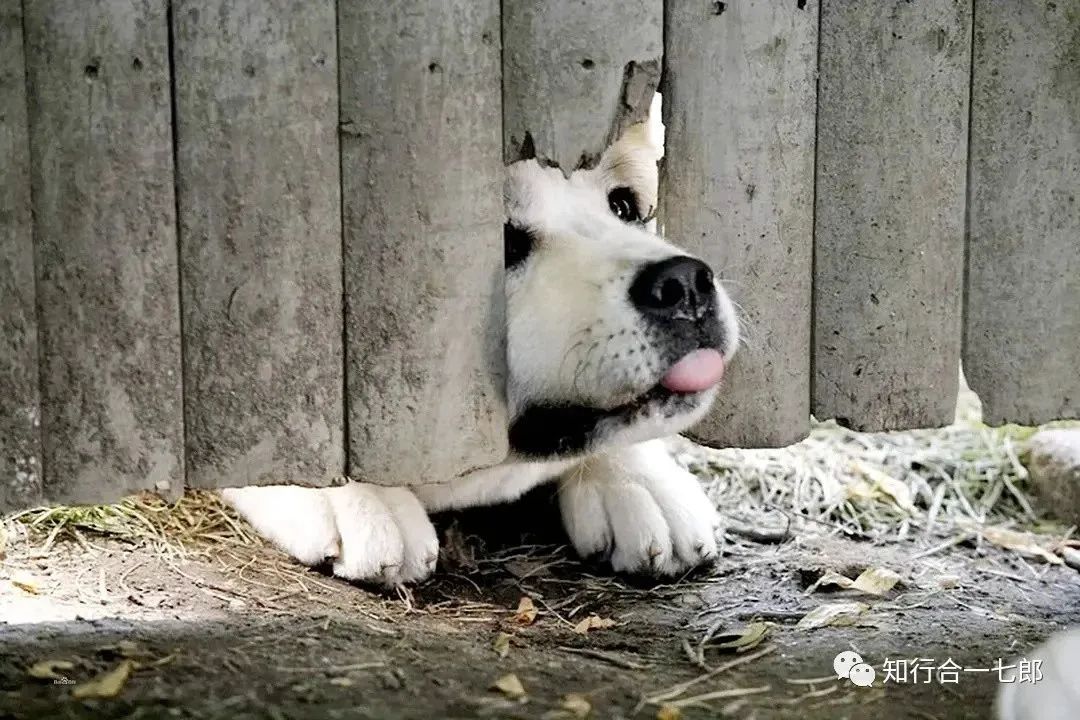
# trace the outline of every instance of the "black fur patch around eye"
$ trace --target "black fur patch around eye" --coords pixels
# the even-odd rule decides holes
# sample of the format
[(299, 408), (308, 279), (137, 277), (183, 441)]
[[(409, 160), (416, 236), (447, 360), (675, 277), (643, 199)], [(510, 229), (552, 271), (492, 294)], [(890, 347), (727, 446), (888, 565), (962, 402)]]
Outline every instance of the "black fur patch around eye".
[(535, 237), (531, 232), (507, 222), (504, 226), (504, 267), (508, 270), (520, 265), (527, 259), (535, 244)]
[(619, 219), (625, 222), (642, 222), (642, 217), (635, 193), (628, 187), (623, 186), (614, 189), (609, 192), (608, 197), (609, 208)]

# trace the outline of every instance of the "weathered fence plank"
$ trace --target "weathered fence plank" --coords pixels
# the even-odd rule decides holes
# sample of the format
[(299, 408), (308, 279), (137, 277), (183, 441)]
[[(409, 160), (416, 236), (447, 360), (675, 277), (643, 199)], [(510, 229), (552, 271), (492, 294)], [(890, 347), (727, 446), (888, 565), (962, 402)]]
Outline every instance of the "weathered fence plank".
[(860, 431), (936, 426), (952, 422), (957, 391), (960, 343), (971, 16), (970, 0), (880, 1), (825, 0), (822, 4), (820, 30), (814, 294), (814, 349), (812, 410), (819, 419), (833, 418)]
[(1031, 425), (1058, 418), (1080, 418), (1080, 4), (1075, 2), (1037, 3), (1014, 0), (976, 0), (973, 71), (968, 268), (964, 368), (970, 384), (983, 401), (984, 420), (991, 424), (1014, 422)]
[(35, 292), (29, 163), (21, 7), (19, 3), (6, 3), (0, 10), (0, 513), (40, 502), (42, 486), (39, 416), (37, 328), (35, 310)]
[(712, 264), (740, 306), (746, 338), (712, 413), (689, 433), (694, 439), (714, 446), (784, 446), (800, 439), (808, 433), (809, 401), (816, 54), (818, 21), (817, 3), (734, 2), (709, 4), (692, 0), (669, 0), (665, 4), (665, 66), (663, 92), (666, 137), (660, 214), (665, 236)]
[(341, 141), (346, 311), (346, 369), (350, 476), (375, 483), (442, 482), (467, 470), (500, 462), (506, 456), (505, 377), (501, 192), (499, 3), (495, 0), (455, 0), (421, 4), (404, 13), (396, 4), (343, 0), (339, 4), (339, 48), (341, 89)]
[(343, 325), (335, 16), (334, 0), (214, 0), (177, 0), (173, 10), (177, 169), (183, 316), (185, 403), (189, 485), (207, 487), (289, 482), (320, 485), (344, 473)]
[(107, 501), (140, 488), (181, 488), (184, 479), (178, 292), (166, 8), (166, 1), (70, 0), (24, 0), (24, 12), (41, 370), (42, 425), (46, 496), (54, 502)]
[(566, 174), (581, 167), (591, 167), (610, 143), (628, 126), (646, 117), (659, 79), (662, 49), (662, 2), (658, 0), (592, 0), (587, 3), (537, 3), (532, 0), (503, 0), (502, 5), (504, 96), (503, 118), (504, 158), (507, 163), (535, 157), (544, 164), (555, 164)]

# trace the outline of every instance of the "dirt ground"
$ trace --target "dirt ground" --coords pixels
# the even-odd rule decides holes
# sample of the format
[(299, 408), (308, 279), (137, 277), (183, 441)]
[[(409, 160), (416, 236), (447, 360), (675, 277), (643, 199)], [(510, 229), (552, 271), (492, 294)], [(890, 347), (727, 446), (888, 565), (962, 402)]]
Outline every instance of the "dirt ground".
[[(841, 536), (829, 527), (793, 534), (728, 532), (725, 553), (715, 567), (662, 586), (611, 574), (603, 565), (578, 562), (549, 528), (559, 527), (549, 494), (537, 493), (508, 514), (479, 511), (439, 519), (444, 543), (438, 576), (405, 594), (378, 593), (299, 567), (267, 546), (222, 544), (208, 552), (172, 553), (151, 543), (129, 543), (86, 534), (53, 545), (46, 554), (8, 552), (0, 603), (0, 718), (531, 718), (822, 718), (988, 718), (998, 686), (995, 662), (1015, 658), (1057, 628), (1080, 622), (1080, 573), (1064, 565), (1039, 564), (985, 542), (936, 543), (909, 537), (871, 540)], [(883, 596), (811, 585), (829, 570), (853, 578), (866, 568), (886, 568), (900, 575), (901, 581)], [(954, 684), (924, 670), (917, 681), (885, 682), (885, 660), (902, 658), (937, 667), (950, 660), (961, 668)], [(843, 602), (865, 604), (851, 624), (807, 629), (796, 624), (815, 607)], [(833, 658), (852, 648), (877, 670), (877, 679), (869, 689), (835, 677)], [(94, 681), (119, 668), (132, 671), (110, 699), (79, 699), (80, 693), (107, 694)], [(740, 653), (721, 646), (734, 640), (748, 646)], [(523, 597), (529, 597), (537, 613), (518, 609)]]

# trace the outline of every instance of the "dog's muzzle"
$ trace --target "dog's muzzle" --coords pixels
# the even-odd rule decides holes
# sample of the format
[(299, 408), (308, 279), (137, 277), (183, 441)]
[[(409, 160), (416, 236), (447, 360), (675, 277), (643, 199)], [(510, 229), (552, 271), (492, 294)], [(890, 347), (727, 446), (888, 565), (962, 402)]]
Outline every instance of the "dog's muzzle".
[(630, 297), (633, 304), (650, 326), (671, 365), (660, 380), (661, 387), (676, 393), (693, 393), (705, 390), (720, 382), (725, 369), (724, 354), (725, 339), (718, 313), (717, 291), (712, 270), (703, 261), (687, 256), (677, 256), (643, 266), (630, 288)]

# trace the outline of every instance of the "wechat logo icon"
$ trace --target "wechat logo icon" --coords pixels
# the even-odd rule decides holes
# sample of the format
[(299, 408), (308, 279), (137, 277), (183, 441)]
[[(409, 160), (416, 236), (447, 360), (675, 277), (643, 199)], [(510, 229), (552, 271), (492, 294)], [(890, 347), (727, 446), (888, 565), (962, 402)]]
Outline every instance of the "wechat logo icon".
[(876, 677), (876, 672), (872, 666), (864, 662), (862, 658), (858, 653), (851, 651), (845, 651), (840, 653), (834, 658), (833, 667), (838, 679), (847, 679), (855, 685), (862, 687), (871, 687)]

